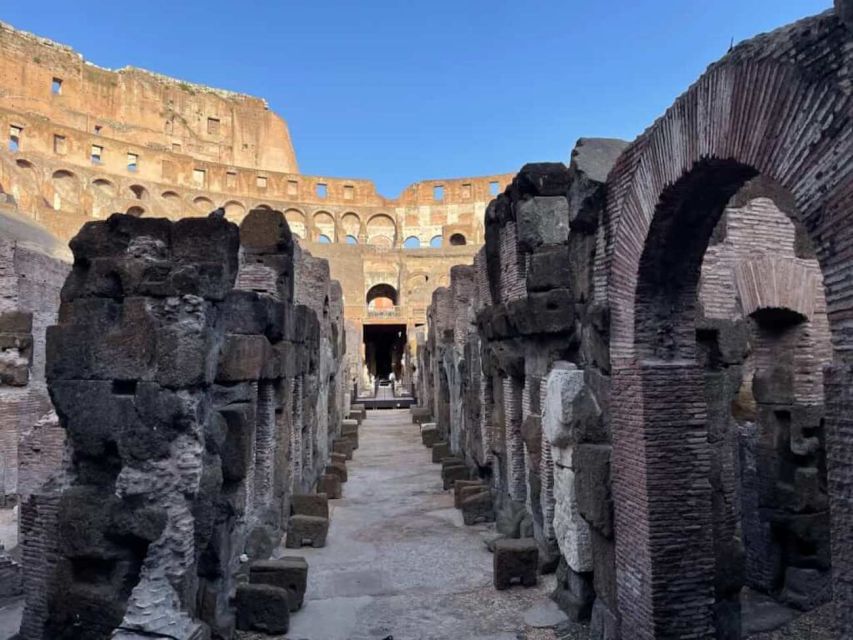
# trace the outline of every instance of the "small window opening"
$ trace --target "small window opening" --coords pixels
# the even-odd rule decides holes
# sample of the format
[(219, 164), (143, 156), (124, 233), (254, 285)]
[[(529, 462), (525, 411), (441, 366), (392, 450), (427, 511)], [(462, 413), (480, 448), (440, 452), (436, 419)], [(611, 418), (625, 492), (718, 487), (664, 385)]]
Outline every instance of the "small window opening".
[(128, 171), (136, 172), (138, 168), (139, 158), (138, 154), (132, 153), (127, 153), (127, 167)]
[(435, 185), (433, 188), (433, 196), (435, 201), (442, 201), (444, 198), (444, 185)]
[(102, 125), (100, 125), (96, 124), (95, 126), (94, 124), (94, 131), (95, 135), (100, 135), (102, 131)]
[(472, 195), (472, 186), (470, 183), (462, 184), (462, 199), (471, 199)]
[(437, 235), (437, 236), (432, 237), (430, 241), (430, 247), (433, 248), (441, 248), (442, 246), (442, 242), (443, 240), (441, 235)]
[(346, 235), (345, 240), (346, 244), (354, 245), (358, 245), (358, 240), (355, 236), (351, 235)]
[(177, 143), (173, 142), (171, 146), (172, 150), (172, 152), (176, 153), (180, 153), (182, 151), (182, 147), (181, 143)]
[(226, 174), (226, 187), (231, 188), (235, 188), (237, 180), (237, 176), (236, 172), (228, 171)]
[(289, 180), (287, 186), (287, 191), (288, 195), (298, 195), (298, 181), (293, 180)]
[(62, 92), (62, 86), (63, 82), (61, 78), (53, 77), (51, 85), (51, 91), (53, 95), (60, 95)]
[(66, 137), (61, 135), (55, 134), (53, 142), (54, 153), (61, 155), (65, 155), (67, 151), (67, 142)]
[(328, 185), (321, 183), (316, 184), (316, 195), (320, 198), (326, 198), (328, 193)]
[(92, 145), (90, 155), (91, 162), (94, 164), (101, 164), (103, 158), (104, 148), (98, 145)]
[(493, 181), (489, 183), (489, 187), (490, 193), (492, 196), (496, 196), (499, 194), (499, 190), (500, 186), (498, 181)]
[(23, 131), (22, 127), (12, 125), (10, 127), (9, 142), (8, 146), (10, 151), (19, 151), (21, 147), (21, 140)]
[(344, 185), (344, 199), (349, 200), (354, 200), (354, 185)]
[(331, 244), (331, 240), (330, 237), (324, 234), (320, 234), (317, 241), (320, 244)]
[(206, 180), (206, 171), (203, 169), (193, 169), (193, 185), (200, 187), (204, 187)]
[(207, 122), (207, 133), (211, 135), (218, 135), (220, 132), (220, 119), (208, 117)]
[(266, 189), (268, 184), (268, 178), (265, 176), (257, 176), (256, 181), (256, 186), (261, 189)]

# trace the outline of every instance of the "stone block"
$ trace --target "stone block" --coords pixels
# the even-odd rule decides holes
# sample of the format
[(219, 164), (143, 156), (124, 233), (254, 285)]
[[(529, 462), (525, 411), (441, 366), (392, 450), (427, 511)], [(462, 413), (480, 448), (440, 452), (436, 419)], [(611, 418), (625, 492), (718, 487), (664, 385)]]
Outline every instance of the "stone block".
[(216, 375), (216, 382), (221, 383), (230, 383), (260, 379), (266, 362), (273, 358), (273, 350), (267, 338), (262, 335), (227, 334), (225, 338), (220, 352)]
[(547, 377), (545, 402), (543, 407), (542, 426), (546, 438), (553, 446), (564, 448), (577, 443), (602, 440), (605, 436), (602, 410), (586, 382), (585, 372), (566, 362), (557, 362)]
[(250, 565), (250, 584), (267, 584), (283, 589), (287, 592), (290, 613), (301, 609), (307, 587), (308, 565), (305, 559), (301, 557), (284, 557), (279, 559), (255, 561)]
[(286, 548), (299, 548), (306, 544), (315, 548), (319, 548), (325, 546), (326, 538), (328, 533), (329, 523), (328, 518), (305, 515), (292, 515), (289, 519), (285, 544)]
[(347, 438), (336, 438), (333, 442), (333, 452), (337, 453), (344, 454), (347, 460), (352, 460), (353, 454), (353, 441)]
[(330, 462), (337, 463), (345, 465), (346, 463), (346, 455), (341, 453), (331, 452), (330, 455)]
[(225, 332), (231, 334), (261, 335), (266, 337), (272, 342), (277, 342), (283, 339), (285, 330), (285, 321), (287, 309), (286, 305), (269, 296), (259, 294), (253, 291), (233, 290), (227, 295), (223, 305), (223, 315), (225, 322)]
[(329, 513), (328, 498), (326, 494), (320, 493), (315, 494), (295, 494), (291, 496), (291, 515), (306, 515), (318, 517), (329, 518)]
[(461, 508), (464, 524), (469, 526), (480, 523), (495, 522), (495, 513), (491, 493), (485, 488), (479, 489), (472, 487), (468, 487), (461, 492)]
[(568, 169), (564, 164), (556, 162), (552, 163), (529, 163), (523, 166), (508, 189), (513, 198), (517, 200), (531, 196), (565, 196), (571, 184), (572, 178)]
[(541, 292), (530, 292), (527, 297), (507, 303), (506, 308), (510, 325), (521, 335), (526, 336), (545, 334), (572, 334), (575, 329), (575, 301), (570, 291), (564, 288)]
[(431, 447), (436, 443), (441, 441), (441, 436), (436, 425), (433, 423), (427, 423), (422, 427), (421, 433), (422, 443), (427, 447)]
[(468, 480), (470, 477), (470, 470), (463, 464), (454, 464), (442, 468), (442, 474), (443, 488), (446, 490), (452, 488), (457, 480)]
[(568, 201), (564, 195), (558, 196), (537, 196), (517, 202), (515, 206), (517, 237), (517, 243), (520, 251), (528, 253), (543, 245), (559, 245), (567, 243), (569, 230), (569, 216)]
[(330, 500), (335, 499), (340, 499), (342, 496), (342, 484), (339, 475), (332, 473), (325, 473), (318, 479), (317, 488), (318, 493), (325, 494)]
[(606, 537), (611, 537), (613, 530), (613, 506), (611, 490), (610, 463), (611, 446), (605, 445), (582, 444), (574, 448), (575, 491), (579, 513), (591, 526), (597, 529)]
[(435, 442), (432, 446), (432, 450), (431, 454), (433, 463), (440, 463), (445, 458), (450, 457), (451, 453), (449, 443), (441, 441), (443, 442)]
[(0, 313), (0, 334), (31, 334), (33, 326), (33, 317), (31, 312), (19, 310), (13, 310)]
[(430, 409), (426, 407), (420, 407), (414, 406), (410, 408), (413, 424), (418, 424), (420, 425), (424, 423), (432, 422), (432, 418)]
[(558, 288), (569, 288), (571, 284), (571, 274), (569, 248), (564, 246), (547, 246), (538, 248), (531, 256), (527, 272), (527, 291), (532, 292), (540, 292)]
[(534, 538), (522, 538), (520, 539), (501, 539), (496, 542), (493, 554), (493, 576), (495, 588), (499, 590), (508, 589), (516, 581), (527, 588), (537, 585), (538, 573), (538, 546)]
[(356, 431), (355, 433), (341, 434), (340, 439), (348, 441), (350, 445), (353, 452), (359, 448), (358, 434)]
[(238, 584), (236, 591), (235, 603), (236, 613), (236, 629), (247, 631), (258, 631), (268, 634), (282, 634), (288, 632), (290, 607), (288, 593), (285, 589), (269, 584)]
[(752, 383), (752, 391), (756, 402), (763, 404), (791, 404), (795, 401), (794, 378), (793, 364), (779, 362), (769, 367), (755, 370)]
[(338, 462), (331, 462), (325, 466), (325, 474), (329, 474), (334, 475), (338, 478), (341, 483), (347, 482), (348, 478), (348, 474), (347, 470), (346, 465)]
[(592, 553), (590, 539), (590, 528), (588, 523), (580, 514), (577, 503), (575, 487), (575, 475), (573, 470), (555, 464), (554, 473), (554, 492), (555, 500), (553, 525), (558, 545), (570, 568), (579, 573), (587, 572), (592, 570)]
[(481, 480), (477, 479), (478, 480), (457, 480), (454, 484), (454, 507), (458, 509), (461, 508), (462, 489), (464, 489), (473, 487), (479, 490), (488, 490), (488, 488)]
[(225, 421), (226, 433), (221, 452), (223, 479), (228, 482), (242, 481), (246, 476), (251, 465), (254, 448), (255, 432), (255, 410), (254, 405), (247, 403), (230, 405), (221, 409), (219, 413)]

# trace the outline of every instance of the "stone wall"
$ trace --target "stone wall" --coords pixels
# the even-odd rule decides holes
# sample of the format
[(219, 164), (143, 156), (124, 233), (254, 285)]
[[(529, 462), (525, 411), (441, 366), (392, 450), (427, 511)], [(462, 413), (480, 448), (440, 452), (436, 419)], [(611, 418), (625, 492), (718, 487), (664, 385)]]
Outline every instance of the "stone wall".
[[(702, 456), (691, 459), (695, 493), (682, 497), (680, 519), (704, 512), (708, 524), (691, 560), (714, 576), (713, 613), (700, 637), (740, 637), (740, 591), (745, 584), (804, 611), (827, 601), (830, 560), (825, 438), (823, 427), (823, 369), (832, 359), (821, 270), (805, 233), (796, 225), (793, 205), (765, 179), (749, 181), (725, 203), (700, 266), (696, 295), (698, 310), (693, 337), (696, 362), (675, 362), (668, 369), (649, 359), (646, 386), (612, 395), (610, 313), (595, 273), (599, 250), (607, 245), (606, 209), (609, 173), (627, 146), (616, 140), (581, 139), (568, 164), (526, 165), (487, 210), (485, 245), (470, 268), (451, 269), (450, 287), (434, 292), (426, 335), (419, 343), (421, 397), (451, 449), (491, 485), (500, 534), (537, 539), (542, 572), (557, 570), (556, 601), (575, 620), (591, 620), (591, 638), (635, 637), (620, 629), (621, 599), (637, 587), (616, 569), (618, 530), (614, 515), (614, 466), (631, 462), (614, 458), (613, 405), (628, 413), (641, 411), (640, 398), (655, 402), (659, 410), (641, 415), (655, 429), (685, 428), (683, 440), (708, 442)], [(678, 637), (705, 624), (698, 616), (672, 635), (653, 637)], [(646, 446), (639, 438), (621, 446), (634, 450)], [(629, 522), (620, 535), (636, 533)]]
[[(32, 531), (31, 547), (50, 550), (32, 576), (41, 576), (41, 591), (29, 590), (22, 638), (128, 638), (161, 633), (180, 638), (231, 637), (234, 621), (231, 599), (246, 559), (266, 559), (278, 543), (288, 516), (290, 493), (311, 489), (329, 455), (330, 435), (338, 432), (342, 414), (340, 294), (324, 262), (299, 252), (282, 213), (261, 209), (248, 214), (240, 228), (216, 216), (175, 221), (118, 215), (86, 226), (72, 243), (75, 265), (63, 289), (59, 323), (48, 330), (48, 384), (69, 448), (66, 471), (57, 482), (60, 486), (33, 510), (43, 523)], [(319, 314), (299, 300), (293, 285), (297, 277), (312, 278), (317, 289), (326, 292)]]

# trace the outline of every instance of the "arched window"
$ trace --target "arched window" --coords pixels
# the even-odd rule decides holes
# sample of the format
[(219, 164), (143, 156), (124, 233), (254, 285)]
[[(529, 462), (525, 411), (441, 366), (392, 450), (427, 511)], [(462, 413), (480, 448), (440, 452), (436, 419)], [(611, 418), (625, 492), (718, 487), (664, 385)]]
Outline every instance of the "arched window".
[(356, 245), (358, 244), (358, 240), (356, 236), (351, 235), (347, 235), (345, 238), (345, 242), (348, 244), (352, 245)]
[(414, 236), (410, 236), (403, 242), (403, 248), (408, 249), (416, 249), (420, 248), (420, 241), (418, 237)]
[(450, 236), (449, 241), (451, 246), (462, 246), (467, 244), (466, 239), (464, 235), (460, 233), (455, 233)]
[(389, 310), (397, 305), (397, 292), (395, 288), (389, 284), (382, 283), (375, 285), (369, 289), (366, 295), (366, 300), (369, 310), (377, 310), (375, 311)]
[(438, 235), (431, 238), (430, 243), (430, 247), (433, 248), (441, 248), (443, 243), (441, 235)]
[(132, 206), (127, 210), (126, 214), (136, 217), (141, 217), (144, 213), (144, 208), (137, 206)]
[(324, 234), (320, 234), (317, 239), (318, 244), (331, 244), (331, 240), (328, 236)]

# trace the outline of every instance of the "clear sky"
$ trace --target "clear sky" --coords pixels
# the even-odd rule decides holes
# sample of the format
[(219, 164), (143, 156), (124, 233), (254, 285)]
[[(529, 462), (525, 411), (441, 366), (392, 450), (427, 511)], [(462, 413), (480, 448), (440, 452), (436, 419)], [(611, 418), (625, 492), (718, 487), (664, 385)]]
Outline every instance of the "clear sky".
[(567, 160), (575, 139), (586, 136), (634, 138), (734, 42), (830, 8), (829, 0), (434, 0), (228, 0), (0, 0), (0, 20), (72, 46), (95, 64), (115, 68), (130, 65), (205, 84), (265, 97), (289, 125), (302, 173), (374, 179), (383, 195), (394, 197), (409, 183), (424, 179), (462, 177), (514, 171), (528, 161)]

